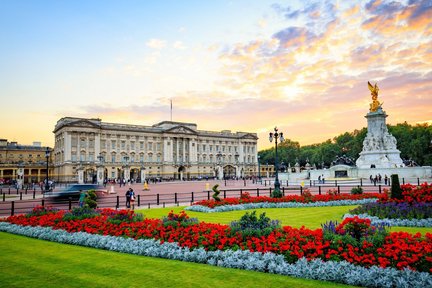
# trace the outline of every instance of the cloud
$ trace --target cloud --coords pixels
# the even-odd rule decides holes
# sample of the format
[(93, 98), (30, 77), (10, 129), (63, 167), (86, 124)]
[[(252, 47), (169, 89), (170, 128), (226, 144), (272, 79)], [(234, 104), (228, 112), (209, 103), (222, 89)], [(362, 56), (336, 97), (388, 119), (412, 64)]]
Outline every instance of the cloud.
[(187, 48), (181, 41), (175, 41), (173, 44), (173, 48), (176, 49), (183, 50)]
[(163, 49), (166, 45), (166, 41), (159, 39), (158, 39), (153, 38), (146, 42), (146, 46), (151, 48), (154, 49)]

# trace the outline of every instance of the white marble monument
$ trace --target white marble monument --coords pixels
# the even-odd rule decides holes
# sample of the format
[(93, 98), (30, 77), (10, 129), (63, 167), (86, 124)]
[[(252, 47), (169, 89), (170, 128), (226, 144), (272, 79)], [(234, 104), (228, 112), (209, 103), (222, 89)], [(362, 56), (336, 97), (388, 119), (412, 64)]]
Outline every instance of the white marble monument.
[(402, 159), (400, 157), (400, 152), (397, 148), (397, 139), (388, 132), (386, 124), (386, 117), (388, 116), (382, 109), (382, 104), (377, 100), (379, 88), (376, 83), (373, 87), (368, 81), (369, 90), (370, 89), (373, 101), (370, 105), (370, 111), (366, 116), (368, 123), (368, 131), (366, 137), (363, 142), (363, 149), (359, 157), (356, 162), (356, 166), (359, 168), (395, 168), (404, 166)]

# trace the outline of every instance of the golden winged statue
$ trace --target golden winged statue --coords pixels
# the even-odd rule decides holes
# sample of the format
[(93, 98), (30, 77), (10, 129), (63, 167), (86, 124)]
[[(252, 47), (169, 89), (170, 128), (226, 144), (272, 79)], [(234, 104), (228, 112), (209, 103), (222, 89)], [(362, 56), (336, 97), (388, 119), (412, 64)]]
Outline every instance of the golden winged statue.
[(379, 89), (376, 82), (375, 85), (372, 85), (368, 80), (368, 87), (371, 92), (372, 99), (372, 103), (370, 103), (370, 112), (375, 112), (381, 107), (383, 103), (381, 103), (376, 99), (378, 99), (378, 95)]

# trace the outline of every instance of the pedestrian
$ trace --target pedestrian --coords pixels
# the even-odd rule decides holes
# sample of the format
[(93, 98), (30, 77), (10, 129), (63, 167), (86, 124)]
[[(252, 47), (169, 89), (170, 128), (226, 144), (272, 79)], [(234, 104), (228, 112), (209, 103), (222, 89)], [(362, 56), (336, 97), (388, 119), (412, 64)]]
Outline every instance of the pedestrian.
[(130, 188), (130, 205), (132, 208), (132, 210), (134, 210), (135, 194), (132, 188)]
[(126, 193), (125, 195), (126, 197), (126, 208), (130, 208), (131, 193), (130, 192), (131, 188), (129, 188)]
[(322, 175), (318, 176), (318, 182), (320, 185), (321, 181), (321, 176)]
[(325, 179), (323, 174), (321, 178), (322, 184), (325, 184)]
[(370, 179), (371, 185), (373, 182), (373, 177), (374, 176), (370, 175)]
[(85, 199), (87, 195), (85, 191), (81, 190), (78, 191), (80, 191), (79, 206), (79, 207), (83, 208), (81, 207), (84, 207)]
[(385, 174), (384, 180), (385, 184), (386, 185), (387, 185), (388, 179), (387, 175)]

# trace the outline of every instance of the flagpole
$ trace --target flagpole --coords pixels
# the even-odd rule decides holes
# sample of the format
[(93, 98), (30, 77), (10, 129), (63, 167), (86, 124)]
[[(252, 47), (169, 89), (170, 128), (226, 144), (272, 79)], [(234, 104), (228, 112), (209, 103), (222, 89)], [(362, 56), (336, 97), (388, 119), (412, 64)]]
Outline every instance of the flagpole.
[(171, 110), (170, 108), (171, 114), (170, 112), (171, 119), (171, 123), (172, 121), (172, 99), (170, 99), (171, 105)]

